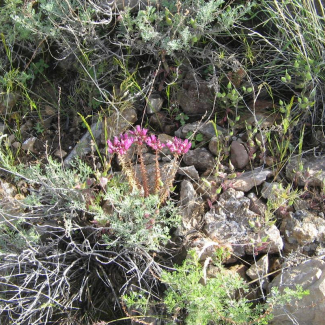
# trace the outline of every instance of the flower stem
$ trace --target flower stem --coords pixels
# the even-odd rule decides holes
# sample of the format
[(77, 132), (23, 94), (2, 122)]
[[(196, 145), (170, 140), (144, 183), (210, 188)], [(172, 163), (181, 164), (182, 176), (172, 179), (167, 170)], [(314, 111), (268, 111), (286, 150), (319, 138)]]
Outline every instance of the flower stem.
[(130, 167), (130, 163), (126, 161), (125, 156), (120, 154), (118, 156), (122, 166), (122, 170), (125, 174), (127, 176), (128, 182), (130, 186), (132, 191), (136, 188), (139, 188), (139, 185), (134, 174), (132, 167)]
[(172, 186), (179, 164), (178, 159), (179, 155), (175, 154), (174, 157), (175, 157), (172, 164), (170, 172), (169, 172), (167, 177), (166, 182), (162, 190), (162, 192), (160, 198), (160, 203), (164, 203), (168, 197), (170, 193), (170, 189)]
[(144, 163), (142, 152), (142, 145), (138, 145), (138, 149), (137, 147), (139, 159), (140, 165), (141, 174), (142, 178), (142, 182), (144, 193), (144, 197), (148, 197), (149, 195), (149, 190), (148, 183), (147, 172)]
[(156, 172), (154, 194), (157, 194), (161, 186), (161, 177), (160, 168), (158, 160), (158, 150), (156, 150), (155, 155), (155, 174)]

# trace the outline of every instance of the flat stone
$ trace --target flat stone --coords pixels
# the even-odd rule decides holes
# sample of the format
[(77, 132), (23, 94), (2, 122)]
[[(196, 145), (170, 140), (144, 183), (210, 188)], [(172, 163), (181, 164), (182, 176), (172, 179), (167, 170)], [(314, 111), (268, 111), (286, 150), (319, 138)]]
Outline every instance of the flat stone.
[(283, 190), (283, 189), (280, 183), (274, 182), (270, 183), (268, 182), (264, 182), (261, 193), (262, 197), (269, 200), (276, 200), (276, 193), (279, 193), (279, 191)]
[[(91, 151), (91, 142), (95, 137), (95, 140), (100, 140), (102, 144), (106, 143), (104, 128), (104, 122), (97, 121), (91, 124), (91, 131), (92, 135), (87, 131), (77, 144), (65, 159), (64, 164), (68, 166), (75, 157), (82, 157)], [(132, 124), (137, 120), (137, 116), (136, 111), (132, 108), (127, 108), (120, 112), (116, 112), (111, 115), (107, 120), (107, 138), (111, 139), (115, 136), (117, 136), (129, 129)]]
[(221, 134), (217, 137), (215, 136), (211, 138), (209, 144), (209, 148), (210, 152), (214, 154), (216, 156), (218, 156), (223, 149), (222, 149), (225, 144), (225, 139), (223, 134)]
[(36, 137), (33, 137), (29, 138), (23, 142), (22, 146), (21, 146), (23, 150), (28, 151), (32, 151), (30, 152), (36, 153), (34, 149), (34, 145), (37, 139)]
[[(206, 142), (216, 136), (216, 134), (213, 123), (212, 121), (208, 121), (203, 123), (199, 121), (191, 123), (189, 123), (182, 126), (176, 131), (175, 132), (175, 136), (183, 139), (187, 138), (188, 134), (196, 132), (197, 135), (199, 133), (202, 134)], [(227, 130), (226, 130), (218, 125), (216, 126), (218, 134), (218, 135), (222, 135), (227, 133)]]
[(183, 180), (181, 183), (180, 198), (178, 206), (180, 207), (182, 216), (182, 230), (184, 233), (184, 230), (188, 231), (197, 227), (200, 221), (200, 215), (196, 213), (202, 204), (202, 200), (198, 196), (191, 182), (187, 180)]
[(265, 212), (267, 209), (267, 205), (260, 199), (259, 199), (255, 193), (251, 192), (252, 193), (249, 193), (247, 197), (250, 199), (250, 210), (259, 215), (264, 216)]
[(91, 126), (91, 128), (92, 136), (88, 131), (87, 131), (77, 144), (65, 159), (64, 162), (65, 165), (70, 165), (71, 161), (76, 157), (82, 157), (84, 156), (91, 151), (91, 141), (93, 140), (92, 135), (95, 139), (100, 139), (100, 138), (103, 132), (104, 134), (102, 127), (102, 123), (100, 122), (94, 122)]
[[(149, 164), (145, 166), (145, 169), (147, 174), (147, 178), (149, 190), (150, 193), (153, 193), (155, 188), (156, 174), (156, 165), (154, 162), (153, 164)], [(163, 184), (166, 184), (168, 180), (172, 177), (171, 173), (172, 169), (172, 163), (168, 163), (162, 162), (160, 164), (159, 162), (159, 167), (161, 176), (161, 180)], [(140, 184), (143, 184), (141, 168), (142, 167), (138, 164), (134, 166), (135, 175), (137, 179)]]
[(227, 185), (231, 185), (234, 189), (241, 191), (247, 192), (251, 190), (251, 189), (260, 185), (265, 181), (268, 176), (272, 175), (272, 171), (268, 169), (264, 169), (262, 166), (251, 171), (245, 172), (236, 178), (232, 180), (228, 180), (224, 183)]

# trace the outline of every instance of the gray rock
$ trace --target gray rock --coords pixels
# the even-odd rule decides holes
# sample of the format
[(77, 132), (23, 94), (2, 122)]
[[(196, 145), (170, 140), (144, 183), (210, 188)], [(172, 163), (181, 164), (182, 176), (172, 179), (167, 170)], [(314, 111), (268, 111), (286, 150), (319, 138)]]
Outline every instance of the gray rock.
[(268, 283), (268, 279), (265, 277), (268, 273), (269, 266), (269, 262), (268, 255), (265, 255), (257, 261), (246, 271), (246, 275), (252, 279), (253, 280), (259, 279), (259, 284), (266, 288), (266, 286)]
[(33, 137), (29, 138), (23, 142), (22, 147), (23, 150), (28, 151), (35, 153), (38, 153), (35, 150), (34, 145), (37, 139), (36, 137)]
[(152, 94), (148, 97), (146, 109), (147, 114), (151, 114), (159, 112), (161, 109), (163, 104), (163, 100), (161, 96), (158, 94), (154, 94), (156, 93)]
[[(103, 145), (106, 141), (105, 136), (105, 132), (103, 132), (103, 122), (97, 122), (92, 123), (91, 128), (92, 135), (87, 131), (78, 143), (64, 160), (64, 165), (70, 165), (71, 161), (76, 157), (82, 157), (91, 151), (91, 142), (95, 137), (95, 140), (100, 140)], [(123, 110), (123, 112), (116, 112), (111, 115), (107, 120), (107, 135), (108, 139), (111, 139), (115, 136), (119, 135), (125, 131), (137, 120), (137, 116), (136, 111), (132, 108), (128, 108)]]
[(23, 133), (27, 133), (31, 131), (33, 127), (33, 122), (31, 120), (27, 120), (26, 123), (22, 124), (20, 128), (20, 131), (23, 135)]
[(249, 156), (247, 151), (243, 144), (237, 141), (233, 141), (231, 144), (230, 149), (231, 152), (230, 155), (231, 162), (235, 168), (242, 169), (246, 167), (246, 166), (249, 162)]
[[(322, 187), (325, 182), (325, 157), (324, 155), (320, 157), (313, 157), (315, 156), (305, 158), (297, 157), (291, 158), (289, 162), (286, 167), (286, 175), (289, 180), (297, 183), (297, 185), (302, 186), (308, 185), (309, 186), (317, 186)], [(303, 167), (301, 172), (299, 166), (301, 163)]]
[[(259, 231), (261, 232), (259, 233), (254, 233), (251, 237), (254, 243), (253, 245), (248, 245), (246, 248), (246, 253), (249, 254), (262, 253), (277, 254), (282, 250), (284, 245), (283, 242), (279, 229), (274, 225), (270, 226), (263, 226), (266, 227)], [(266, 242), (261, 244), (260, 240), (263, 239), (264, 237), (266, 240)]]
[(180, 197), (179, 205), (181, 209), (182, 217), (182, 231), (187, 231), (197, 227), (200, 221), (200, 215), (197, 213), (202, 204), (202, 200), (198, 196), (191, 182), (187, 180), (183, 180), (181, 184)]
[(261, 199), (259, 199), (255, 193), (251, 192), (252, 193), (249, 193), (247, 197), (250, 199), (250, 210), (259, 215), (264, 216), (267, 206)]
[(285, 243), (285, 252), (296, 250), (301, 246), (305, 252), (309, 252), (315, 250), (317, 247), (317, 243), (315, 246), (314, 242), (323, 242), (325, 239), (325, 221), (322, 217), (315, 216), (311, 213), (305, 210), (299, 210), (294, 213), (289, 213), (287, 217), (283, 221), (281, 225), (281, 231), (284, 235)]
[[(156, 155), (151, 153), (144, 153), (143, 156), (143, 160), (145, 165), (153, 164), (155, 163)], [(158, 160), (160, 159), (158, 155)]]
[(274, 319), (269, 323), (273, 325), (289, 325), (293, 324), (306, 325), (324, 325), (325, 305), (325, 262), (317, 259), (313, 259), (285, 270), (280, 274), (276, 276), (269, 286), (269, 290), (273, 287), (278, 287), (281, 293), (287, 287), (294, 289), (296, 285), (301, 285), (304, 290), (309, 290), (309, 295), (305, 296), (300, 300), (295, 299), (281, 308), (276, 306), (273, 311)]
[(265, 181), (268, 176), (272, 175), (272, 171), (268, 169), (264, 169), (263, 167), (259, 167), (251, 171), (245, 172), (238, 177), (232, 180), (227, 180), (224, 184), (229, 185), (231, 184), (232, 188), (236, 189), (237, 190), (247, 192), (251, 190), (253, 188), (260, 185)]
[(63, 150), (58, 149), (54, 152), (54, 156), (55, 156), (59, 158), (64, 158), (67, 154), (68, 153)]
[[(137, 114), (135, 109), (131, 108), (127, 108), (122, 111), (123, 112), (117, 111), (119, 112), (114, 112), (107, 120), (107, 138), (111, 140), (114, 136), (118, 136), (122, 133), (129, 129), (137, 120)], [(102, 132), (101, 135), (101, 142), (102, 144), (106, 144), (105, 133), (106, 132)], [(101, 126), (102, 128), (103, 130), (103, 126)]]
[[(149, 188), (149, 192), (152, 193), (154, 192), (156, 177), (156, 166), (154, 162), (153, 164), (149, 164), (145, 166), (146, 171), (147, 175), (148, 184)], [(161, 162), (159, 165), (161, 177), (161, 181), (165, 184), (166, 184), (168, 179), (170, 178), (171, 172), (172, 163), (168, 163)], [(141, 168), (139, 164), (138, 164), (134, 166), (134, 168), (136, 177), (139, 183), (141, 184), (143, 183), (142, 178)]]
[(179, 138), (185, 139), (187, 137), (188, 133), (193, 133), (198, 131), (200, 127), (200, 122), (196, 122), (192, 123), (189, 123), (182, 126), (177, 130), (175, 132), (175, 136)]
[(199, 174), (195, 167), (193, 166), (190, 166), (186, 167), (181, 167), (178, 169), (178, 173), (181, 175), (184, 175), (188, 177), (193, 180), (199, 180)]
[(17, 142), (13, 142), (12, 145), (13, 148), (18, 149), (21, 147), (21, 143), (16, 141)]
[(178, 95), (178, 102), (185, 114), (192, 115), (203, 115), (207, 113), (207, 112), (211, 112), (213, 108), (214, 98), (213, 90), (210, 88), (208, 83), (197, 76), (194, 77), (191, 73), (188, 73), (184, 82), (183, 87), (179, 90)]
[[(63, 163), (67, 166), (70, 165), (70, 164), (74, 158), (78, 157), (82, 157), (84, 156), (91, 151), (91, 145), (92, 137), (88, 130), (81, 139), (65, 159)], [(102, 123), (100, 122), (96, 122), (91, 125), (91, 130), (93, 135), (95, 139), (99, 139), (100, 138), (102, 133), (103, 133), (102, 127)]]
[(276, 193), (279, 193), (279, 191), (283, 190), (282, 185), (276, 182), (268, 183), (270, 182), (264, 182), (261, 193), (262, 197), (269, 200), (276, 200)]
[(209, 143), (209, 148), (210, 152), (217, 156), (221, 153), (219, 152), (222, 151), (225, 144), (225, 139), (222, 133), (217, 137), (215, 136), (211, 138), (210, 142)]
[(16, 139), (16, 138), (15, 134), (12, 134), (8, 136), (6, 140), (8, 145), (9, 145), (9, 146), (13, 144), (13, 143)]
[(215, 161), (213, 156), (207, 149), (203, 148), (196, 148), (198, 149), (190, 150), (183, 156), (183, 160), (186, 165), (191, 166), (193, 165), (197, 170), (204, 170), (211, 169), (215, 166)]
[[(283, 242), (281, 238), (279, 230), (274, 225), (270, 226), (263, 226), (263, 228), (252, 228), (252, 223), (259, 220), (257, 215), (249, 209), (250, 205), (250, 200), (244, 196), (244, 192), (235, 190), (230, 188), (225, 192), (221, 194), (219, 199), (210, 211), (205, 214), (204, 219), (205, 223), (204, 230), (207, 236), (213, 240), (218, 240), (232, 246), (235, 255), (242, 256), (246, 254), (265, 253), (275, 253), (283, 248)], [(267, 238), (266, 243), (261, 243), (261, 238)]]
[[(216, 134), (212, 121), (208, 121), (203, 123), (199, 121), (196, 122), (190, 123), (189, 123), (182, 126), (176, 131), (175, 132), (175, 136), (180, 138), (185, 139), (189, 133), (195, 133), (193, 132), (199, 133), (203, 135), (205, 140), (209, 140), (217, 135)], [(217, 125), (217, 129), (218, 135), (226, 134), (227, 130)]]

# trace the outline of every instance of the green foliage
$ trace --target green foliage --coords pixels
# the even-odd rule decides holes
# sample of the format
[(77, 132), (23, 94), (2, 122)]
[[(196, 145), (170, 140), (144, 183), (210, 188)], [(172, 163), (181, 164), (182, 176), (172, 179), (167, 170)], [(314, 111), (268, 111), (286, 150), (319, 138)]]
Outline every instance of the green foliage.
[[(163, 302), (166, 307), (168, 315), (173, 315), (174, 321), (169, 321), (168, 324), (173, 324), (185, 315), (185, 324), (192, 325), (200, 324), (204, 325), (209, 324), (268, 324), (268, 321), (272, 319), (272, 310), (275, 306), (287, 304), (292, 298), (300, 299), (308, 293), (299, 287), (295, 290), (288, 289), (281, 295), (278, 290), (274, 288), (268, 302), (264, 305), (259, 304), (254, 306), (245, 296), (248, 291), (248, 286), (238, 274), (227, 271), (217, 259), (214, 263), (219, 271), (210, 278), (206, 278), (206, 264), (203, 269), (196, 254), (193, 250), (181, 266), (175, 266), (175, 272), (163, 271), (161, 277), (161, 281), (166, 284), (168, 288), (164, 294)], [(135, 307), (141, 310), (145, 314), (150, 306), (150, 300), (147, 294), (134, 293), (123, 297), (128, 307)]]
[(230, 5), (226, 5), (224, 0), (211, 0), (207, 1), (201, 0), (187, 0), (182, 2), (176, 1), (169, 1), (165, 3), (165, 10), (158, 10), (150, 5), (144, 10), (140, 10), (134, 17), (129, 9), (122, 13), (120, 25), (119, 37), (135, 45), (138, 40), (143, 48), (150, 52), (154, 51), (156, 55), (162, 50), (165, 51), (168, 55), (172, 55), (180, 51), (188, 52), (194, 44), (198, 43), (202, 37), (219, 33), (232, 27), (235, 22), (245, 16), (250, 10), (253, 5), (249, 2), (246, 4), (237, 4), (232, 7)]
[(267, 224), (274, 219), (274, 214), (278, 209), (282, 209), (285, 211), (293, 205), (295, 201), (299, 199), (303, 193), (303, 192), (297, 189), (294, 190), (290, 184), (285, 188), (280, 184), (271, 184), (269, 190), (266, 190), (269, 192), (268, 197), (267, 204), (267, 208), (265, 212), (264, 221)]
[(118, 238), (127, 246), (140, 246), (149, 250), (158, 250), (161, 245), (166, 244), (170, 237), (169, 232), (172, 227), (177, 227), (180, 221), (180, 217), (177, 209), (171, 202), (167, 202), (164, 206), (160, 206), (160, 199), (158, 195), (151, 195), (144, 197), (138, 192), (130, 192), (128, 187), (120, 183), (118, 187), (109, 188), (104, 198), (108, 204), (112, 207), (112, 213), (108, 214), (99, 209), (94, 218), (100, 225), (109, 226), (110, 232), (113, 236)]
[(195, 134), (191, 131), (186, 134), (186, 138), (190, 140), (192, 145), (191, 146), (192, 149), (196, 148), (198, 144), (200, 144), (204, 139), (203, 135), (200, 133)]
[[(2, 221), (0, 224), (0, 254), (11, 253), (18, 253), (31, 246), (36, 246), (39, 242), (40, 237), (38, 233), (34, 229), (29, 227), (26, 230), (26, 223), (24, 218), (16, 218), (16, 220), (6, 221)], [(0, 214), (5, 215), (4, 211), (0, 207)]]
[(178, 114), (175, 118), (176, 121), (180, 121), (181, 125), (183, 126), (188, 122), (186, 122), (189, 118), (189, 116), (182, 112)]

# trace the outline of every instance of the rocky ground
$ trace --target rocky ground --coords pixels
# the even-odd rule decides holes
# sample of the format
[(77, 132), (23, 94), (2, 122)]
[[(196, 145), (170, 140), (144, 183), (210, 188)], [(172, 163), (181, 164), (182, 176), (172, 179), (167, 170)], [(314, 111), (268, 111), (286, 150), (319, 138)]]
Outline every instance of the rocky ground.
[[(97, 0), (95, 20), (103, 25), (89, 24), (88, 20), (73, 21), (79, 9), (71, 12), (55, 26), (62, 34), (45, 48), (38, 38), (26, 42), (26, 47), (12, 46), (22, 57), (14, 64), (30, 73), (31, 82), (0, 89), (0, 239), (0, 279), (15, 271), (13, 290), (27, 289), (13, 305), (19, 308), (32, 309), (34, 296), (29, 286), (34, 281), (40, 288), (39, 273), (48, 281), (50, 290), (68, 292), (76, 292), (72, 298), (67, 295), (62, 298), (71, 309), (98, 311), (113, 306), (114, 312), (105, 316), (109, 320), (121, 317), (128, 312), (115, 294), (132, 287), (134, 261), (138, 262), (138, 284), (145, 282), (146, 289), (160, 288), (157, 279), (158, 269), (146, 267), (147, 263), (157, 266), (160, 262), (172, 268), (174, 262), (182, 262), (190, 250), (195, 250), (203, 264), (221, 250), (225, 253), (222, 260), (229, 273), (237, 273), (249, 284), (251, 301), (265, 301), (272, 287), (277, 286), (282, 291), (300, 285), (311, 293), (279, 310), (275, 308), (273, 324), (323, 325), (325, 310), (325, 140), (323, 129), (323, 72), (314, 59), (301, 57), (281, 48), (286, 41), (280, 41), (276, 51), (270, 44), (278, 39), (275, 26), (264, 28), (269, 41), (264, 44), (264, 37), (251, 38), (248, 46), (235, 28), (234, 34), (219, 35), (216, 44), (209, 24), (200, 42), (191, 40), (188, 46), (167, 55), (156, 43), (145, 42), (138, 31), (125, 29), (123, 39), (118, 28), (123, 14)], [(92, 206), (98, 205), (107, 216), (114, 210), (101, 196), (111, 175), (121, 175), (122, 163), (108, 152), (107, 141), (138, 125), (147, 129), (164, 143), (176, 137), (192, 141), (191, 149), (182, 158), (175, 177), (173, 192), (167, 200), (178, 206), (181, 216), (181, 225), (171, 231), (172, 240), (162, 253), (133, 252), (121, 246), (108, 252), (100, 240), (111, 233), (106, 229), (99, 229)], [(51, 168), (44, 179), (38, 174), (21, 175), (16, 166), (34, 167), (39, 164), (42, 172), (50, 165), (52, 156), (61, 170), (72, 171), (66, 178), (77, 179), (72, 187), (64, 190), (59, 185), (51, 186)], [(33, 246), (20, 246), (7, 240), (21, 231), (33, 229), (40, 238), (37, 255)], [(146, 147), (142, 152), (151, 190), (155, 185), (156, 155)], [(82, 183), (73, 172), (73, 162), (77, 157), (93, 169), (93, 177)], [(173, 157), (168, 148), (163, 148), (158, 157), (163, 184)], [(166, 11), (154, 27), (162, 34), (177, 33), (178, 26), (169, 27), (170, 12)], [(116, 9), (123, 10), (128, 3), (132, 8), (135, 22), (136, 12), (148, 5), (133, 1), (115, 1)], [(88, 209), (79, 211), (67, 198), (79, 190)], [(4, 37), (2, 53), (7, 53), (8, 59), (4, 64), (9, 72), (15, 72)], [(257, 31), (262, 33), (261, 25), (254, 16), (245, 27), (248, 34), (257, 26)], [(129, 150), (136, 176), (141, 173), (135, 150)], [(208, 276), (212, 279), (219, 270), (211, 263), (206, 266)], [(44, 303), (41, 297), (39, 309), (51, 309), (45, 317), (52, 318), (51, 302)], [(191, 13), (178, 5), (170, 8), (176, 17), (184, 9), (184, 18)], [(75, 22), (77, 34), (64, 27), (67, 20)], [(184, 21), (185, 30), (197, 31), (193, 23)], [(41, 197), (40, 202), (27, 205), (26, 198)], [(91, 31), (99, 37), (85, 40), (85, 49), (81, 45)], [(65, 269), (69, 268), (72, 277), (65, 284)], [(262, 16), (272, 10), (272, 6), (259, 12)], [(0, 280), (0, 292), (8, 284)], [(83, 284), (94, 279), (89, 287)], [(31, 324), (32, 315), (24, 324)], [(20, 228), (14, 222), (21, 219)], [(115, 253), (117, 262), (111, 265)], [(110, 297), (102, 304), (103, 297)], [(286, 63), (291, 69), (288, 74)], [(248, 50), (254, 52), (251, 58)]]
[[(170, 119), (163, 107), (163, 99), (157, 92), (150, 97), (145, 113), (149, 122), (148, 127), (155, 131), (161, 141), (166, 142), (174, 136), (185, 139), (189, 135), (201, 134), (200, 141), (193, 141), (195, 147), (184, 156), (176, 178), (176, 196), (182, 215), (182, 225), (174, 235), (180, 237), (186, 250), (195, 249), (203, 261), (212, 256), (219, 247), (226, 248), (230, 254), (224, 261), (230, 272), (237, 272), (251, 284), (256, 298), (276, 284), (282, 288), (299, 284), (312, 293), (288, 308), (298, 324), (323, 324), (325, 300), (324, 281), (325, 268), (324, 255), (325, 226), (324, 213), (325, 197), (323, 191), (325, 180), (325, 156), (320, 152), (288, 157), (288, 162), (278, 171), (272, 163), (276, 158), (268, 150), (263, 157), (256, 145), (256, 138), (266, 142), (263, 136), (267, 130), (278, 127), (276, 118), (269, 114), (266, 108), (273, 103), (262, 98), (257, 102), (261, 107), (257, 115), (247, 116), (246, 122), (254, 128), (258, 118), (260, 129), (254, 138), (255, 148), (249, 142), (246, 129), (239, 122), (235, 133), (229, 138), (229, 130), (220, 124), (215, 125), (210, 118), (212, 110), (209, 91), (203, 81), (199, 88), (199, 98), (186, 79), (179, 95), (179, 104), (183, 111), (197, 121), (180, 125)], [(95, 153), (92, 143), (96, 139), (102, 153), (106, 153), (104, 127), (109, 139), (127, 130), (139, 122), (143, 109), (127, 108), (120, 115), (114, 114), (102, 120), (94, 121), (91, 125), (92, 135), (73, 121), (66, 121), (50, 106), (45, 106), (42, 124), (43, 132), (35, 133), (36, 120), (28, 116), (19, 127), (21, 142), (13, 134), (8, 136), (6, 144), (13, 149), (20, 149), (20, 159), (26, 164), (44, 160), (48, 155), (52, 155), (68, 166), (76, 155), (90, 162)], [(0, 193), (3, 207), (13, 213), (12, 201), (24, 192), (20, 184), (10, 184), (2, 172)], [(154, 154), (145, 151), (144, 158), (150, 180), (154, 172)], [(217, 161), (221, 148), (228, 145), (230, 165), (226, 166)], [(286, 312), (277, 309), (274, 324), (291, 324)], [(169, 152), (164, 150), (159, 158), (162, 171), (171, 158)], [(20, 101), (13, 93), (10, 98), (12, 109)], [(252, 158), (252, 150), (261, 154), (259, 160)], [(212, 277), (214, 270), (212, 265), (208, 272)], [(2, 132), (6, 132), (6, 126), (2, 125)]]

